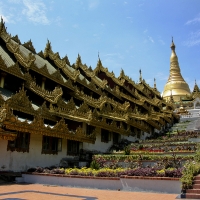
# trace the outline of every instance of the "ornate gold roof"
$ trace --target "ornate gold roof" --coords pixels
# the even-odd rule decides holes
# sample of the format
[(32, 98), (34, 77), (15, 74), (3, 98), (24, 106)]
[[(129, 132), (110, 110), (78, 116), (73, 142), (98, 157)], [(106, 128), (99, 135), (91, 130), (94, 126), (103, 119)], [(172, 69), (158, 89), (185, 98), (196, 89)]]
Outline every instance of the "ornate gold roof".
[(192, 94), (190, 92), (190, 90), (188, 84), (186, 83), (181, 74), (180, 68), (179, 65), (178, 58), (175, 51), (175, 45), (172, 38), (171, 50), (170, 65), (170, 74), (167, 82), (164, 88), (163, 97), (165, 100), (169, 100), (172, 94), (174, 101), (179, 101), (181, 97)]
[[(4, 104), (0, 109), (0, 124), (8, 130), (16, 131), (27, 132), (35, 134), (38, 134), (50, 136), (67, 139), (91, 143), (95, 143), (96, 137), (96, 130), (94, 130), (92, 134), (88, 135), (86, 135), (83, 131), (81, 127), (79, 127), (73, 132), (74, 131), (69, 131), (68, 127), (63, 118), (59, 121), (52, 127), (48, 125), (46, 126), (44, 123), (44, 119), (39, 115), (34, 116), (34, 120), (31, 123), (26, 120), (22, 121), (17, 118), (13, 113), (11, 108), (6, 104)], [(12, 140), (15, 136), (14, 134), (10, 135), (8, 131), (7, 137)], [(0, 131), (0, 138), (3, 138), (1, 137), (6, 135), (4, 134), (3, 136), (1, 129)]]
[[(10, 130), (15, 131), (27, 131), (33, 133), (40, 131), (40, 134), (94, 143), (95, 141), (95, 134), (100, 132), (100, 128), (124, 135), (130, 135), (131, 129), (149, 132), (153, 128), (160, 130), (160, 128), (175, 117), (171, 114), (163, 111), (163, 107), (168, 107), (173, 108), (170, 102), (165, 102), (161, 97), (159, 92), (157, 91), (155, 81), (153, 89), (147, 84), (140, 74), (140, 83), (135, 83), (132, 79), (125, 75), (124, 71), (122, 70), (118, 79), (113, 72), (109, 72), (107, 68), (103, 67), (100, 58), (95, 69), (88, 68), (86, 64), (83, 65), (79, 54), (75, 64), (71, 65), (67, 57), (61, 59), (59, 54), (52, 51), (51, 43), (47, 41), (45, 50), (38, 53), (37, 54), (31, 40), (23, 44), (19, 40), (18, 36), (12, 37), (7, 32), (3, 22), (0, 22), (0, 36), (7, 50), (0, 49), (0, 70), (17, 77), (22, 81), (24, 81), (24, 85), (20, 91), (6, 100), (0, 94), (0, 104), (5, 103), (16, 112), (34, 116), (34, 121), (28, 123), (27, 121), (22, 122), (14, 116), (3, 121), (4, 125)], [(90, 137), (85, 135), (80, 127), (72, 135), (67, 128), (65, 121), (69, 121), (84, 122), (96, 128)], [(51, 82), (51, 89), (47, 90), (40, 86), (42, 77), (49, 83)], [(42, 119), (50, 120), (52, 124), (57, 121), (59, 123), (53, 127), (46, 127)], [(34, 95), (42, 100), (36, 105), (30, 101), (34, 99)], [(26, 95), (25, 86), (31, 96), (30, 100)], [(99, 73), (103, 73), (104, 80), (99, 79)], [(110, 88), (109, 81), (113, 83), (114, 87)]]

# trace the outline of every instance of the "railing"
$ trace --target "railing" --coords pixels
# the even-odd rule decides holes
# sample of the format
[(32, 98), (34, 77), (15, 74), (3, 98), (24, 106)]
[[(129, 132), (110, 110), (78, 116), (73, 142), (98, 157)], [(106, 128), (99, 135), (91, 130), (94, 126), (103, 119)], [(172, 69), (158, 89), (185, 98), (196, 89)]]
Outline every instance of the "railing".
[(179, 116), (182, 118), (191, 118), (200, 117), (200, 114), (198, 113), (194, 113), (196, 114), (183, 115)]

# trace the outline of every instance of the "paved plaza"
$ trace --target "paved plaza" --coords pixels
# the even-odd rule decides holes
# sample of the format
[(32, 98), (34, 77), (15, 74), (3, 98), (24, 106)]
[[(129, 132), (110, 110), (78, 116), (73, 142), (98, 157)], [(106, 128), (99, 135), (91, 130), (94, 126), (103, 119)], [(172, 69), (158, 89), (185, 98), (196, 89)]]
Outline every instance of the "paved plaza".
[(45, 185), (35, 184), (0, 184), (0, 200), (76, 200), (131, 200), (173, 200), (178, 198), (179, 194), (170, 194), (152, 193), (132, 192), (124, 191), (104, 190), (92, 189), (76, 188), (56, 186)]

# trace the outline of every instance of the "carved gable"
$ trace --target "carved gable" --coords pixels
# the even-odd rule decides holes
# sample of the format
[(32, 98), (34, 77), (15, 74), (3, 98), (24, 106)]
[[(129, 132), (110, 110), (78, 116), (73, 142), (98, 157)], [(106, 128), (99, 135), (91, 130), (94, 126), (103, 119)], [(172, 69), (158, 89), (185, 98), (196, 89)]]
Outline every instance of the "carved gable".
[(11, 96), (11, 98), (7, 100), (8, 105), (14, 109), (20, 111), (25, 111), (29, 113), (31, 112), (33, 114), (35, 111), (32, 106), (31, 102), (30, 102), (28, 97), (26, 95), (26, 90), (25, 92), (24, 87), (23, 85), (22, 89), (18, 90), (20, 91), (15, 94), (16, 95)]

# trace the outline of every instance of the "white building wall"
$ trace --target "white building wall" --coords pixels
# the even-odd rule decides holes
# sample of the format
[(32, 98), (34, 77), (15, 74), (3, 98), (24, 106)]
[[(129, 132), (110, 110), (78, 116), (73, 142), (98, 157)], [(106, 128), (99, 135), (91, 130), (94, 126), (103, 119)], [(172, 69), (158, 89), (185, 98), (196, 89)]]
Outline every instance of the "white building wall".
[[(30, 139), (29, 152), (27, 152), (7, 151), (7, 147), (8, 141), (6, 140), (0, 140), (0, 150), (1, 154), (0, 159), (0, 171), (25, 171), (30, 168), (39, 166), (40, 167), (58, 166), (60, 162), (61, 159), (67, 157), (67, 141), (66, 139), (62, 139), (62, 151), (57, 154), (53, 155), (54, 154), (41, 154), (42, 148), (42, 135), (31, 134)], [(112, 146), (113, 142), (113, 134), (111, 134), (110, 141), (106, 142), (101, 142), (101, 133), (99, 133), (98, 135), (97, 133), (95, 144), (85, 143), (84, 141), (82, 149), (87, 150), (92, 150), (90, 151), (96, 150), (101, 152), (105, 152)], [(121, 135), (121, 139), (126, 139), (133, 142), (138, 138), (131, 136), (125, 136)]]
[(102, 152), (106, 152), (108, 149), (113, 143), (113, 137), (111, 133), (111, 136), (110, 141), (106, 142), (101, 142), (101, 132), (96, 135), (96, 139), (95, 144), (87, 143), (83, 143), (83, 149), (86, 150), (92, 150), (90, 151), (96, 150)]
[(132, 137), (134, 136), (129, 136), (121, 135), (121, 139), (125, 139), (129, 141), (134, 142), (137, 140), (138, 140), (136, 136)]
[(54, 155), (50, 154), (41, 154), (42, 146), (42, 135), (38, 135), (32, 134), (31, 135), (30, 139), (29, 152), (27, 152), (7, 151), (7, 147), (8, 141), (6, 140), (0, 140), (0, 150), (1, 154), (0, 159), (0, 171), (4, 170), (7, 171), (9, 170), (14, 171), (26, 171), (28, 168), (40, 166), (41, 167), (46, 167), (54, 165), (59, 165), (60, 160), (65, 157), (66, 157), (67, 149), (67, 141), (63, 139), (62, 142), (62, 151), (57, 154)]
[[(83, 149), (86, 150), (92, 150), (90, 151), (96, 150), (102, 152), (106, 152), (113, 144), (113, 134), (111, 134), (110, 141), (106, 142), (101, 142), (101, 132), (100, 132), (96, 135), (96, 139), (95, 144), (85, 143), (83, 143)], [(121, 140), (124, 139), (126, 139), (132, 142), (134, 142), (137, 138), (138, 137), (128, 136), (120, 135)]]

